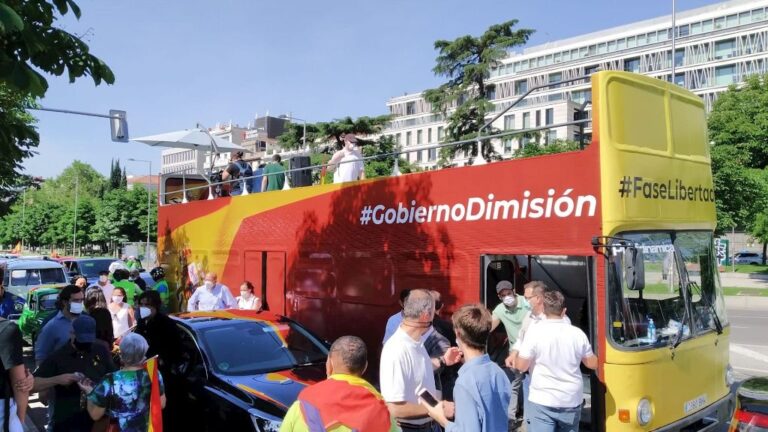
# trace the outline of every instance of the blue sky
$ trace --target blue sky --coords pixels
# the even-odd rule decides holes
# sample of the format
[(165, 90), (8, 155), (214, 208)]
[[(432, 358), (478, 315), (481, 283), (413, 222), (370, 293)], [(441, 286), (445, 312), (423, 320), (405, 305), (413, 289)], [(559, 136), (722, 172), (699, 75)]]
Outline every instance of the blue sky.
[[(453, 39), (464, 34), (479, 35), (490, 25), (518, 18), (520, 27), (537, 30), (528, 45), (539, 44), (671, 13), (671, 0), (630, 1), (624, 0), (541, 0), (535, 1), (503, 0), (337, 0), (314, 1), (200, 0), (79, 0), (83, 13), (81, 20), (64, 19), (60, 23), (70, 32), (87, 35), (92, 52), (110, 65), (116, 76), (115, 85), (95, 87), (89, 77), (70, 85), (67, 79), (50, 77), (48, 94), (41, 104), (47, 107), (105, 113), (111, 108), (127, 110), (131, 137), (135, 137), (194, 127), (198, 121), (207, 126), (230, 121), (244, 125), (257, 115), (289, 113), (312, 122), (342, 117), (385, 114), (387, 98), (438, 86), (442, 82), (431, 73), (436, 54), (432, 43), (439, 39)], [(75, 159), (87, 162), (103, 173), (108, 173), (111, 158), (151, 159), (155, 173), (159, 167), (161, 151), (138, 143), (111, 143), (108, 120), (36, 111), (41, 139), (38, 155), (24, 162), (27, 174), (56, 176)], [(677, 0), (678, 11), (713, 4), (715, 0)], [(127, 162), (129, 173), (146, 174), (146, 164)]]

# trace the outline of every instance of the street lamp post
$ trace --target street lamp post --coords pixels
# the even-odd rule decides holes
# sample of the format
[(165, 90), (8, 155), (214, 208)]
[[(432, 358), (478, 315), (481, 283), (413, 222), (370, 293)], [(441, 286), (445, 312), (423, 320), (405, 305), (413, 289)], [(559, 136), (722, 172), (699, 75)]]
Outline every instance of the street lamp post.
[(78, 204), (79, 182), (79, 176), (76, 176), (75, 180), (75, 206), (74, 211), (73, 234), (73, 256), (77, 256), (76, 251), (76, 237), (77, 233), (76, 233), (78, 213)]
[(147, 187), (147, 234), (145, 252), (145, 260), (147, 260), (147, 264), (149, 265), (150, 236), (151, 228), (151, 193), (150, 186), (152, 183), (152, 163), (148, 160), (144, 160), (129, 158), (128, 161), (148, 163), (149, 167), (149, 173)]
[(23, 253), (24, 243), (24, 233), (26, 228), (25, 223), (25, 218), (26, 196), (26, 186), (23, 190), (23, 195), (22, 216), (22, 228), (20, 233), (21, 237), (21, 241), (20, 252)]

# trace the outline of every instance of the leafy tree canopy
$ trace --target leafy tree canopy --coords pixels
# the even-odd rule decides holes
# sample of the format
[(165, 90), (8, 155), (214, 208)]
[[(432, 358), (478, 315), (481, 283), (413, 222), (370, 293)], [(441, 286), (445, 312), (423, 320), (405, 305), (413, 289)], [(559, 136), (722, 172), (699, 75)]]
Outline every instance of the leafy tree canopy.
[[(474, 138), (486, 120), (486, 115), (492, 111), (493, 105), (489, 101), (489, 93), (493, 90), (493, 86), (486, 83), (492, 69), (500, 65), (500, 60), (507, 56), (510, 49), (525, 44), (534, 30), (528, 29), (516, 29), (517, 20), (511, 20), (490, 27), (479, 37), (464, 35), (452, 41), (442, 40), (435, 41), (434, 47), (439, 52), (433, 72), (438, 76), (444, 77), (449, 80), (439, 87), (425, 91), (425, 99), (432, 105), (433, 111), (447, 116), (448, 124), (445, 142), (456, 141)], [(463, 145), (445, 148), (441, 152), (444, 160), (452, 158), (457, 151), (466, 151), (472, 158), (477, 156), (477, 145), (474, 141)], [(483, 157), (490, 159), (493, 154), (493, 147), (485, 144)]]

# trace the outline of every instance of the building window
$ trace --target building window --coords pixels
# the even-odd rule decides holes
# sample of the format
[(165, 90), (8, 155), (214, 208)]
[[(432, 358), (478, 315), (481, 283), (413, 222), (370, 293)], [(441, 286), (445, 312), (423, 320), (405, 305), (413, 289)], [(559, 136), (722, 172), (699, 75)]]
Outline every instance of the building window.
[(647, 38), (646, 34), (642, 34), (637, 36), (637, 45), (638, 47), (643, 46), (647, 44)]
[(515, 127), (515, 116), (516, 115), (513, 114), (509, 115), (505, 115), (504, 118), (504, 130), (508, 130), (516, 128)]
[(536, 127), (542, 126), (541, 125), (541, 110), (537, 110), (536, 113), (535, 117), (535, 121)]
[(406, 146), (410, 146), (412, 142), (411, 140), (412, 136), (412, 132), (411, 131), (407, 131), (409, 132), (406, 132), (406, 139), (405, 144)]
[(503, 141), (503, 154), (507, 155), (512, 153), (513, 150), (514, 138), (505, 138)]
[(647, 34), (647, 38), (648, 44), (651, 44), (656, 43), (657, 39), (657, 33), (655, 32), (651, 32)]
[(406, 115), (411, 115), (416, 114), (416, 103), (414, 102), (407, 102), (406, 105)]
[(521, 139), (521, 147), (524, 147), (530, 143), (531, 139), (528, 137), (527, 136), (523, 136)]
[(422, 162), (422, 152), (421, 150), (416, 152), (416, 161), (418, 162)]
[(727, 28), (735, 27), (738, 23), (738, 18), (736, 14), (734, 14), (726, 17), (726, 24), (725, 24)]
[(624, 70), (626, 71), (638, 73), (640, 72), (640, 58), (638, 57), (634, 57), (636, 58), (632, 58), (625, 60), (624, 65)]
[(685, 74), (683, 73), (679, 73), (675, 74), (675, 79), (674, 83), (682, 87), (685, 87)]
[(685, 51), (684, 49), (680, 49), (675, 51), (675, 66), (683, 66), (685, 62)]
[[(562, 73), (560, 72), (555, 72), (557, 73), (553, 73), (549, 74), (548, 80), (550, 84), (555, 83), (562, 81)], [(560, 86), (558, 86), (553, 86), (550, 88), (556, 88)]]
[(701, 32), (701, 23), (699, 22), (695, 23), (692, 23), (690, 29), (691, 34), (693, 35), (700, 34)]
[(730, 40), (717, 41), (715, 44), (715, 59), (717, 60), (729, 58), (735, 56), (735, 51), (736, 43), (735, 39), (728, 39)]
[(429, 161), (433, 161), (436, 160), (437, 156), (437, 149), (435, 148), (431, 148), (433, 149), (428, 149), (428, 159)]
[(554, 123), (554, 110), (553, 108), (549, 108), (545, 110), (545, 125), (550, 125)]
[(683, 25), (678, 27), (678, 37), (685, 37), (689, 35), (690, 30), (688, 25)]
[(754, 9), (756, 10), (752, 10), (752, 12), (751, 16), (752, 22), (756, 22), (761, 21), (765, 19), (765, 14), (764, 9)]
[(491, 85), (486, 87), (486, 92), (487, 98), (488, 100), (492, 100), (496, 99), (496, 89), (495, 85)]
[(715, 68), (715, 84), (719, 86), (733, 84), (735, 81), (735, 72), (736, 70), (735, 65), (728, 65)]
[(395, 136), (395, 143), (399, 145), (401, 142), (401, 133), (397, 133)]
[(711, 32), (713, 29), (713, 20), (710, 19), (702, 22), (702, 33)]
[(595, 72), (599, 69), (599, 65), (594, 65), (590, 66), (586, 66), (585, 69), (585, 75), (590, 75)]
[(427, 131), (427, 141), (428, 143), (432, 143), (433, 142), (432, 137), (432, 128), (428, 128)]
[(719, 18), (715, 18), (714, 24), (714, 28), (715, 30), (719, 30), (725, 28), (725, 18), (723, 17), (717, 17)]
[(545, 143), (548, 144), (552, 144), (557, 138), (557, 132), (554, 130), (548, 130), (546, 134), (545, 139)]
[(531, 115), (530, 112), (527, 112), (523, 113), (523, 128), (526, 129), (530, 128), (531, 126), (531, 118), (530, 120)]
[(527, 80), (521, 80), (515, 82), (515, 93), (516, 95), (520, 95), (524, 93), (528, 90)]
[(418, 131), (417, 129), (416, 142), (418, 144), (422, 144), (423, 136), (423, 132), (420, 128)]
[(441, 126), (437, 128), (437, 137), (439, 141), (442, 141), (444, 138), (444, 127)]

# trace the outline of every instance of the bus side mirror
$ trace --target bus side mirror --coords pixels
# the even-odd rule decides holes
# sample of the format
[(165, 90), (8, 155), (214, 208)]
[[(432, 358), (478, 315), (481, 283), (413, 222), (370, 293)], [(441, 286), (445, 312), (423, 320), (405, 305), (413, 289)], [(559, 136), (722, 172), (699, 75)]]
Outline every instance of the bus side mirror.
[(645, 286), (644, 273), (644, 260), (642, 250), (635, 247), (629, 247), (625, 249), (624, 258), (624, 272), (626, 284), (628, 289), (638, 291), (643, 290)]

